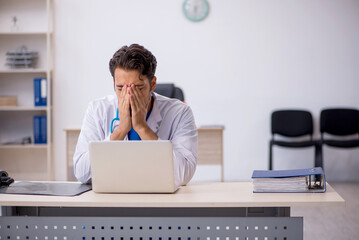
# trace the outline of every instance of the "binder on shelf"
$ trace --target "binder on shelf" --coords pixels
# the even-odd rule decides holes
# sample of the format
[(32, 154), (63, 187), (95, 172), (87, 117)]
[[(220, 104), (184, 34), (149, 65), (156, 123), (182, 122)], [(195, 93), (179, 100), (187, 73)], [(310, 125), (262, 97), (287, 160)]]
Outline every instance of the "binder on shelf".
[(45, 116), (34, 116), (33, 120), (34, 128), (34, 143), (37, 144), (46, 144), (47, 142), (47, 117)]
[(47, 142), (47, 116), (41, 116), (40, 119), (40, 125), (41, 129), (40, 130), (40, 134), (41, 138), (40, 138), (41, 143), (46, 144)]
[(46, 106), (47, 104), (47, 82), (46, 78), (34, 78), (34, 100), (35, 106)]
[(41, 119), (40, 121), (41, 116), (34, 116), (33, 119), (33, 123), (34, 139), (34, 143), (36, 144), (40, 144), (41, 142), (41, 136), (40, 132), (41, 128)]
[(257, 170), (253, 171), (252, 180), (253, 178), (253, 192), (256, 193), (306, 193), (310, 192), (317, 193), (326, 192), (326, 184), (325, 175), (321, 167), (317, 167), (315, 168), (302, 169), (286, 170)]

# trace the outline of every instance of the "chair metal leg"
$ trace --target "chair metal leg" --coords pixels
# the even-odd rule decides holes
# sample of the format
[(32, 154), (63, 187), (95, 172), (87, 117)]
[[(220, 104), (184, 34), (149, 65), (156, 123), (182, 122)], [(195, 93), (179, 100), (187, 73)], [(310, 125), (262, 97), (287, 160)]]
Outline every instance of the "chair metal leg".
[(323, 163), (323, 158), (322, 149), (322, 145), (321, 141), (318, 141), (315, 145), (315, 167), (322, 167), (324, 170)]

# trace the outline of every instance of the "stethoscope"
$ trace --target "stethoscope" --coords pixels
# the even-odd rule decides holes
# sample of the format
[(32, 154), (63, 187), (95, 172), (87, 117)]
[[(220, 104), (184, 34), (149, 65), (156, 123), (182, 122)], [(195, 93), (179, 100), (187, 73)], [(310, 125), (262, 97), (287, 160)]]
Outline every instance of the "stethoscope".
[(113, 133), (114, 129), (114, 125), (115, 121), (119, 121), (118, 122), (120, 121), (119, 116), (119, 111), (117, 107), (116, 117), (111, 121), (111, 135)]
[[(112, 134), (114, 130), (114, 126), (115, 127), (119, 125), (120, 118), (119, 120), (119, 111), (117, 107), (116, 117), (111, 121), (111, 134)], [(152, 111), (152, 107), (148, 113), (147, 112), (146, 121), (150, 115)], [(115, 123), (117, 120), (118, 122), (115, 125)]]

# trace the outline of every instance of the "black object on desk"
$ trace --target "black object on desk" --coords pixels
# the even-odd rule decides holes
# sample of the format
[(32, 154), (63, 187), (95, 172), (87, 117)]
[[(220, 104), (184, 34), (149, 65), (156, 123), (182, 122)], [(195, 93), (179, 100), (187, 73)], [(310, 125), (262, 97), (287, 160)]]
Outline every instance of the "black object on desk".
[(13, 178), (9, 177), (7, 172), (3, 170), (0, 170), (0, 187), (4, 186), (8, 186), (14, 182), (14, 179)]
[(10, 186), (6, 187), (0, 187), (0, 194), (13, 194), (36, 195), (40, 195), (61, 196), (74, 196), (79, 195), (83, 193), (92, 189), (92, 185), (83, 184), (75, 182), (65, 182), (67, 183), (59, 182), (32, 182), (22, 181), (20, 182), (16, 182)]

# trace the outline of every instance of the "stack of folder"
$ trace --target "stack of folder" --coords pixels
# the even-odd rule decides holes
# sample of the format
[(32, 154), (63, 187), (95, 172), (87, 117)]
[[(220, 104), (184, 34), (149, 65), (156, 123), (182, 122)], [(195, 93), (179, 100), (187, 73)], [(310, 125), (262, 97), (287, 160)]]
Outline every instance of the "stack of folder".
[(318, 167), (316, 168), (303, 169), (285, 170), (277, 170), (267, 171), (255, 170), (252, 175), (253, 183), (253, 192), (256, 193), (276, 193), (274, 192), (285, 193), (292, 192), (296, 193), (305, 192), (326, 192), (326, 185), (325, 176), (322, 168)]

